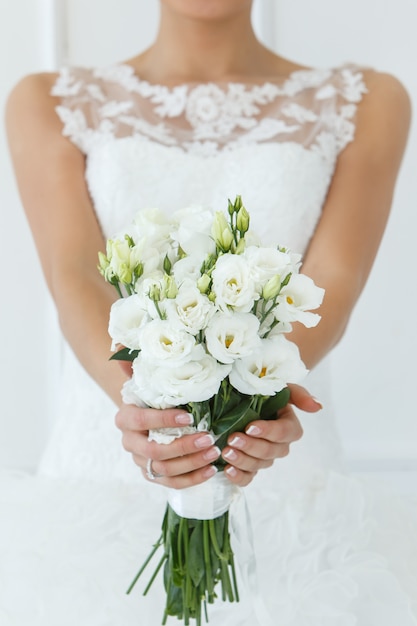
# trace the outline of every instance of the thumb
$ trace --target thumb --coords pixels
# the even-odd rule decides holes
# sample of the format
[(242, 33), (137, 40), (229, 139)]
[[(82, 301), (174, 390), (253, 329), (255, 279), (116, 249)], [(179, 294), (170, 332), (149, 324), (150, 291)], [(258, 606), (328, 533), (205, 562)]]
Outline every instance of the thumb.
[(323, 408), (322, 404), (315, 398), (303, 387), (299, 385), (295, 384), (288, 384), (288, 388), (290, 389), (290, 403), (294, 405), (298, 408), (304, 411), (309, 412), (317, 412)]

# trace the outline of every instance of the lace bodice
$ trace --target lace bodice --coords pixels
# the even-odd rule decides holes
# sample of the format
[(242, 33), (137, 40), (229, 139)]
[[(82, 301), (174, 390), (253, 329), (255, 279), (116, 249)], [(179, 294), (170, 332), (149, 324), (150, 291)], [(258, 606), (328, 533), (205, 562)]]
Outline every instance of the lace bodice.
[[(75, 68), (62, 70), (52, 92), (61, 98), (57, 111), (64, 124), (63, 132), (87, 155), (87, 180), (105, 236), (110, 235), (122, 228), (140, 207), (155, 206), (169, 210), (192, 204), (212, 205), (222, 209), (227, 197), (241, 193), (255, 221), (255, 225), (263, 236), (281, 240), (303, 252), (318, 218), (338, 154), (353, 138), (356, 105), (366, 91), (360, 70), (353, 66), (344, 66), (336, 70), (305, 70), (292, 73), (288, 78), (260, 84), (222, 83), (185, 84), (170, 88), (141, 80), (127, 64), (108, 68), (91, 69)], [(266, 229), (257, 207), (261, 207), (269, 225)], [(272, 231), (270, 221), (273, 216), (276, 223)]]
[[(112, 236), (125, 228), (139, 208), (155, 206), (169, 212), (195, 203), (224, 210), (228, 199), (240, 194), (251, 215), (253, 227), (265, 243), (289, 246), (296, 252), (304, 252), (318, 222), (339, 153), (354, 137), (356, 106), (366, 91), (361, 70), (351, 64), (332, 70), (305, 70), (292, 73), (288, 78), (259, 83), (221, 83), (185, 84), (170, 88), (141, 80), (127, 64), (97, 69), (71, 68), (62, 70), (51, 92), (57, 97), (57, 112), (63, 123), (63, 131), (86, 155), (86, 179), (104, 237)], [(114, 410), (91, 381), (83, 380), (77, 363), (67, 367), (68, 401), (60, 411), (63, 415), (42, 467), (53, 473), (57, 467), (82, 473), (89, 467), (92, 472), (107, 476), (118, 471), (121, 446), (113, 421)], [(316, 430), (317, 449), (332, 437), (329, 424)]]

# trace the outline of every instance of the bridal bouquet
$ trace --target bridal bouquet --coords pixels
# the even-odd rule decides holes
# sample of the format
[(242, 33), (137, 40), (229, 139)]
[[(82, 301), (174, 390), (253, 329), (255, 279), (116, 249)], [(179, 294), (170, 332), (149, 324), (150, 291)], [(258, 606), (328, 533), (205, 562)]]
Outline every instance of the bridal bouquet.
[[(287, 383), (299, 381), (307, 373), (296, 346), (285, 337), (296, 320), (308, 327), (315, 326), (321, 318), (310, 311), (320, 305), (324, 292), (308, 277), (299, 273), (300, 256), (283, 247), (263, 247), (249, 229), (249, 216), (239, 195), (225, 213), (194, 207), (180, 210), (168, 218), (158, 209), (148, 209), (139, 213), (125, 235), (108, 241), (106, 253), (99, 253), (99, 270), (107, 281), (116, 287), (120, 298), (112, 305), (109, 327), (114, 346), (124, 346), (111, 357), (132, 361), (132, 378), (124, 385), (123, 396), (126, 402), (155, 408), (182, 407), (193, 416), (194, 424), (189, 427), (151, 431), (149, 438), (167, 444), (177, 437), (198, 431), (209, 431), (221, 450), (232, 432), (242, 431), (254, 419), (276, 419), (277, 413), (290, 399)], [(162, 566), (166, 598), (163, 625), (170, 615), (184, 620), (186, 626), (193, 617), (200, 626), (204, 611), (207, 620), (207, 605), (215, 601), (219, 585), (223, 600), (235, 601), (239, 599), (229, 531), (229, 508), (236, 489), (223, 473), (226, 463), (220, 458), (215, 464), (219, 473), (201, 485), (181, 490), (168, 490), (168, 501), (160, 538), (130, 587), (129, 592), (157, 550), (162, 547), (162, 555), (146, 589), (146, 594)]]

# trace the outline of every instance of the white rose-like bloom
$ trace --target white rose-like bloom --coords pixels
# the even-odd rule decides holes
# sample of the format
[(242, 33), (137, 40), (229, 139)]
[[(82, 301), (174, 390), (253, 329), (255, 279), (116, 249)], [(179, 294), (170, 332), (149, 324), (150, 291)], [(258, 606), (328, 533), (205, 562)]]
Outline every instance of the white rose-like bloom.
[(215, 252), (215, 244), (211, 236), (211, 228), (213, 220), (213, 210), (199, 206), (191, 206), (186, 208), (178, 210), (173, 214), (172, 219), (174, 226), (170, 233), (172, 239), (178, 243), (184, 252), (188, 255), (197, 254), (204, 258), (209, 254)]
[(189, 402), (198, 402), (208, 400), (218, 392), (222, 380), (228, 375), (231, 365), (219, 365), (216, 360), (208, 354), (197, 360), (193, 360), (174, 368), (161, 367), (152, 365), (144, 357), (141, 352), (133, 363), (133, 373), (132, 384), (129, 388), (129, 397), (132, 399), (136, 397), (149, 406), (162, 409), (185, 404)]
[(215, 294), (215, 302), (219, 309), (226, 312), (232, 309), (242, 312), (249, 312), (252, 308), (255, 300), (259, 298), (254, 281), (250, 274), (250, 270), (246, 259), (242, 255), (228, 254), (224, 254), (217, 259), (215, 268), (212, 273), (213, 283), (212, 290)]
[(238, 313), (230, 314), (218, 312), (211, 319), (205, 332), (206, 341), (208, 350), (212, 356), (222, 363), (233, 363), (236, 359), (244, 357), (250, 354), (259, 347), (261, 340), (258, 334), (259, 328), (259, 321), (257, 317), (250, 313)]
[(215, 312), (216, 308), (205, 295), (201, 294), (195, 283), (186, 280), (181, 286), (175, 299), (168, 300), (164, 303), (167, 320), (175, 327), (181, 328), (189, 333), (195, 335), (206, 327), (210, 319)]
[(195, 337), (185, 331), (173, 327), (171, 323), (167, 320), (154, 319), (150, 322), (142, 329), (141, 336), (141, 353), (146, 362), (160, 365), (169, 368), (175, 368), (193, 358), (196, 359), (204, 356), (204, 350), (201, 345), (196, 345)]
[(271, 396), (282, 390), (287, 384), (300, 382), (306, 375), (307, 371), (300, 357), (298, 348), (294, 343), (289, 341), (282, 335), (278, 335), (272, 338), (262, 340), (259, 348), (251, 355), (235, 362), (229, 375), (229, 379), (232, 386), (242, 393), (249, 395), (260, 395)]
[(277, 299), (278, 305), (274, 312), (277, 319), (284, 322), (289, 322), (298, 321), (308, 328), (316, 326), (320, 320), (320, 315), (312, 313), (309, 310), (318, 308), (321, 304), (324, 296), (324, 289), (317, 286), (311, 278), (303, 274), (293, 274), (288, 284), (281, 291)]
[(145, 208), (138, 212), (129, 233), (137, 245), (145, 247), (153, 247), (159, 250), (165, 254), (166, 249), (170, 244), (170, 231), (172, 227), (165, 214), (159, 208)]
[(117, 300), (111, 306), (108, 332), (113, 341), (111, 350), (115, 349), (116, 344), (120, 344), (132, 350), (141, 349), (140, 336), (144, 327), (150, 320), (144, 300), (136, 294)]
[(147, 277), (152, 275), (155, 271), (162, 271), (164, 255), (161, 254), (160, 249), (155, 247), (147, 246), (145, 242), (141, 241), (134, 249), (140, 250), (140, 255), (138, 255), (139, 259), (143, 266), (143, 273), (139, 280), (140, 281)]
[(178, 286), (179, 285), (186, 281), (191, 281), (196, 284), (201, 275), (201, 267), (203, 262), (206, 257), (203, 255), (197, 253), (185, 257), (175, 262), (172, 269), (172, 273)]
[(262, 247), (250, 246), (245, 251), (243, 255), (247, 261), (250, 268), (251, 274), (259, 291), (268, 281), (268, 280), (278, 275), (282, 281), (289, 273), (293, 271), (293, 265), (290, 254), (281, 251), (276, 248), (270, 247)]

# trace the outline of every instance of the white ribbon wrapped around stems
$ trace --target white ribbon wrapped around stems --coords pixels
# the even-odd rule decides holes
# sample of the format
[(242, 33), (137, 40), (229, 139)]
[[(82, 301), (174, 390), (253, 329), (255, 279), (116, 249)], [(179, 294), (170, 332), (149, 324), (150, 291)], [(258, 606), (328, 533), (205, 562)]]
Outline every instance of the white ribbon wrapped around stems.
[[(190, 519), (209, 520), (219, 517), (228, 511), (233, 500), (239, 491), (238, 487), (234, 485), (220, 472), (204, 483), (179, 490), (168, 488), (168, 502), (172, 509), (181, 517)], [(192, 426), (179, 428), (170, 428), (158, 429), (149, 431), (149, 440), (164, 444), (169, 444), (175, 439), (185, 435), (208, 430), (203, 420), (196, 429)]]

